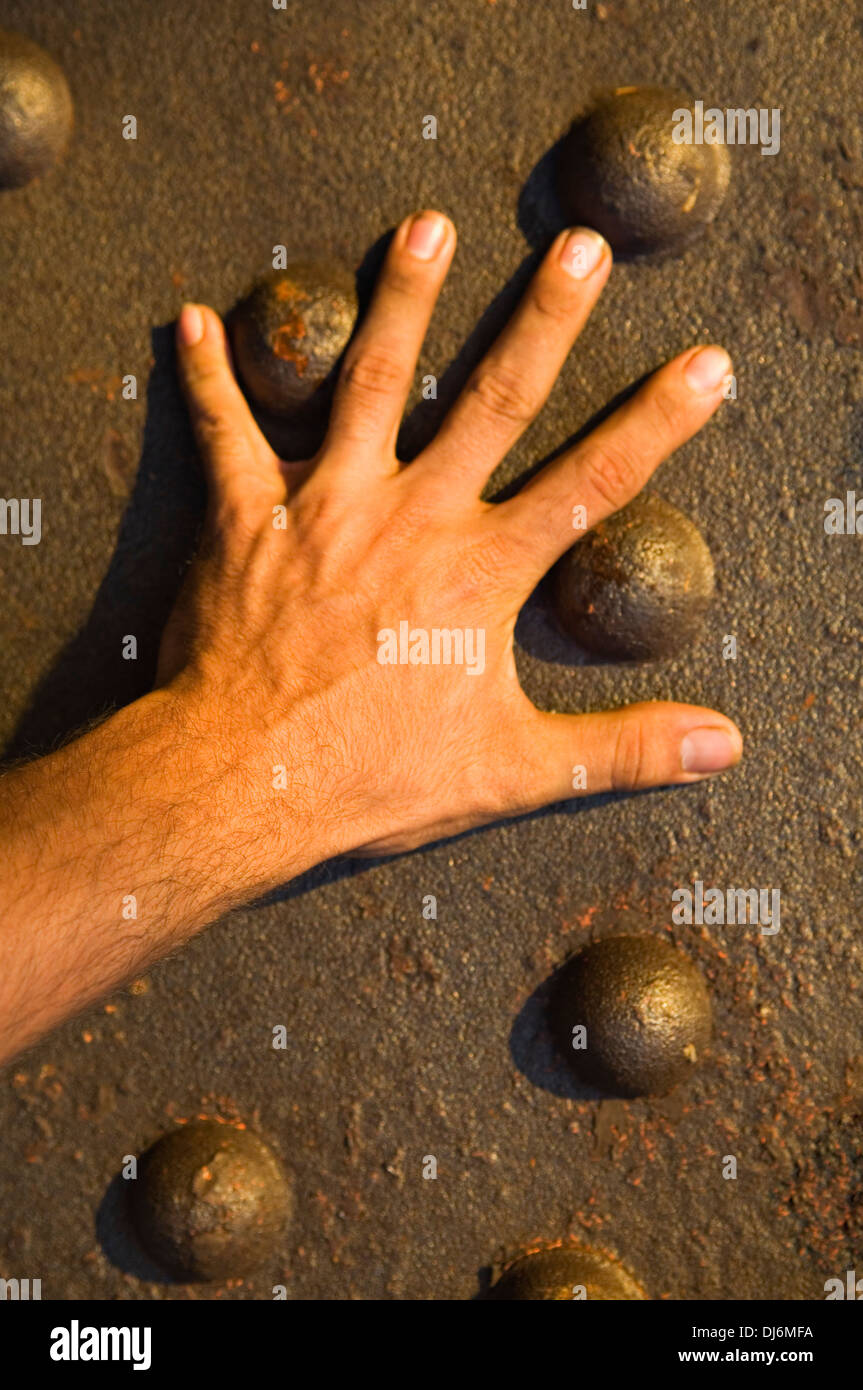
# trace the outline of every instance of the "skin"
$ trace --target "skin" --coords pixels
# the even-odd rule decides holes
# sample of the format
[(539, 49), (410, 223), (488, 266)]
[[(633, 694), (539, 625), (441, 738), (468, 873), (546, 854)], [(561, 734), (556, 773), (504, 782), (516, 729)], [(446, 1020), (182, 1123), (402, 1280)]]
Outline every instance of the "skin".
[[(234, 377), (221, 320), (206, 306), (186, 305), (178, 323), (178, 363), (210, 489), (201, 548), (163, 636), (156, 689), (50, 756), (6, 773), (0, 782), (0, 825), (5, 861), (0, 892), (0, 1058), (8, 1058), (64, 1019), (145, 969), (226, 912), (337, 854), (389, 854), (572, 796), (573, 767), (586, 768), (586, 793), (698, 781), (739, 761), (743, 741), (732, 722), (711, 709), (658, 701), (602, 713), (567, 715), (538, 712), (519, 687), (512, 651), (517, 613), (543, 574), (573, 542), (572, 508), (584, 504), (590, 526), (632, 500), (662, 460), (699, 430), (718, 407), (731, 362), (720, 348), (691, 348), (657, 371), (632, 399), (509, 500), (495, 506), (479, 499), (486, 479), (541, 408), (612, 267), (609, 247), (592, 232), (563, 233), (551, 247), (513, 318), (476, 371), (430, 447), (407, 468), (396, 459), (395, 442), (423, 338), (456, 244), (450, 221), (428, 211), (407, 219), (395, 233), (369, 312), (347, 350), (326, 440), (314, 460), (282, 463), (261, 435)], [(461, 665), (380, 665), (377, 634), (405, 619), (414, 627), (484, 628), (486, 669), (472, 678)]]

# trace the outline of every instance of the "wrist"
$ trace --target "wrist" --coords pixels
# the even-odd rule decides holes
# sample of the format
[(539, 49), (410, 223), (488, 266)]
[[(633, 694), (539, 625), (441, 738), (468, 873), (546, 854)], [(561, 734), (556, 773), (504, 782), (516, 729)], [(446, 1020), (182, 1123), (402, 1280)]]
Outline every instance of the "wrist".
[(7, 850), (14, 864), (47, 894), (53, 886), (44, 875), (59, 864), (69, 870), (76, 859), (88, 858), (108, 891), (136, 896), (143, 917), (180, 939), (234, 907), (304, 871), (324, 856), (309, 828), (312, 818), (300, 816), (294, 791), (268, 795), (264, 761), (228, 732), (211, 702), (206, 706), (166, 687), (140, 698), (49, 756), (11, 770), (1, 780), (0, 817)]
[(178, 836), (189, 845), (194, 861), (208, 868), (217, 902), (224, 911), (273, 889), (340, 851), (334, 835), (329, 835), (312, 785), (297, 772), (305, 762), (295, 751), (303, 742), (289, 719), (279, 719), (270, 730), (257, 719), (252, 733), (247, 719), (236, 716), (236, 695), (179, 681), (165, 690), (156, 690), (138, 703), (145, 718), (153, 721), (156, 746), (162, 745), (170, 764), (169, 792), (176, 809)]

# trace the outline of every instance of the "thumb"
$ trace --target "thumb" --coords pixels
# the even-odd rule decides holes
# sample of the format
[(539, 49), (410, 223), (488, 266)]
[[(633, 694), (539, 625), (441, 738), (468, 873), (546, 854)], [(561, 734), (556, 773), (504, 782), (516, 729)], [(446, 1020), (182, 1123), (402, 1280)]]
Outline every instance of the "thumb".
[(698, 706), (666, 702), (645, 702), (610, 711), (577, 715), (540, 713), (530, 735), (534, 758), (539, 760), (535, 775), (537, 807), (550, 801), (614, 790), (637, 790), (655, 786), (692, 783), (735, 766), (742, 756), (742, 736), (734, 723), (716, 711)]

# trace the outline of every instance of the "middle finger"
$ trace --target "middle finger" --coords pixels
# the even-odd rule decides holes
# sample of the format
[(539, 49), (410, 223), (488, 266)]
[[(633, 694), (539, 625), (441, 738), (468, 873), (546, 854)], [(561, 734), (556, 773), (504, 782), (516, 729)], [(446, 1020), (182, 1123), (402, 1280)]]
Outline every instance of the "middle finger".
[(541, 410), (552, 389), (567, 356), (605, 285), (612, 263), (610, 248), (599, 234), (585, 227), (562, 232), (552, 245), (510, 322), (472, 375), (431, 445), (412, 466), (413, 473), (431, 468), (464, 483), (467, 491), (475, 496), (499, 462)]

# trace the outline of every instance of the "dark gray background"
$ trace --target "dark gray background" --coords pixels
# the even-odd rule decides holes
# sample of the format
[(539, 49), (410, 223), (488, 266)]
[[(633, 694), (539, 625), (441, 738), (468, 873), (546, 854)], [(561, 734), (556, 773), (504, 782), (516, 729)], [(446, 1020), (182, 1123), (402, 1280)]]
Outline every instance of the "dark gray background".
[[(42, 41), (67, 70), (78, 121), (67, 162), (38, 184), (0, 198), (2, 496), (42, 497), (44, 538), (37, 548), (0, 537), (2, 732), (14, 754), (43, 747), (101, 709), (145, 689), (160, 627), (200, 517), (201, 485), (173, 373), (169, 326), (186, 296), (227, 310), (279, 244), (333, 252), (356, 266), (403, 215), (422, 204), (442, 207), (457, 223), (461, 243), (420, 366), (442, 375), (482, 319), (443, 396), (506, 317), (543, 240), (548, 150), (598, 87), (646, 82), (684, 86), (711, 105), (782, 107), (781, 153), (734, 149), (730, 199), (711, 235), (674, 261), (618, 267), (546, 410), (494, 480), (509, 483), (660, 362), (696, 340), (721, 340), (734, 356), (740, 397), (659, 472), (656, 488), (700, 522), (717, 562), (719, 595), (702, 644), (679, 662), (635, 669), (575, 665), (536, 607), (522, 624), (521, 679), (538, 705), (578, 711), (655, 695), (716, 704), (740, 722), (748, 744), (741, 769), (707, 785), (564, 807), (382, 864), (327, 867), (291, 888), (280, 902), (232, 915), (130, 992), (60, 1030), (0, 1076), (0, 1274), (42, 1278), (45, 1298), (211, 1297), (215, 1293), (148, 1282), (115, 1229), (110, 1185), (122, 1162), (183, 1115), (242, 1114), (273, 1141), (296, 1179), (297, 1218), (274, 1265), (220, 1297), (265, 1297), (284, 1278), (293, 1298), (470, 1298), (500, 1253), (574, 1232), (618, 1252), (657, 1298), (823, 1298), (823, 1280), (861, 1263), (860, 825), (860, 538), (824, 536), (823, 501), (861, 484), (861, 22), (855, 6), (620, 0), (577, 13), (566, 0), (340, 0), (273, 11), (267, 0), (149, 0), (143, 3), (1, 1), (0, 22)], [(558, 964), (596, 932), (669, 929), (672, 889), (698, 877), (708, 884), (781, 888), (782, 932), (760, 939), (754, 927), (674, 929), (711, 980), (718, 1029), (713, 1053), (686, 1090), (662, 1102), (598, 1102), (560, 1074), (543, 1028), (542, 990)], [(117, 379), (137, 372), (141, 399), (122, 402)], [(139, 635), (138, 666), (119, 659), (124, 633)], [(738, 1181), (721, 1180), (723, 1154), (739, 1157)], [(138, 142), (120, 139), (125, 114), (138, 116)], [(287, 1052), (269, 1046), (275, 1023), (288, 1027)], [(737, 635), (737, 662), (721, 659), (724, 633)], [(439, 118), (437, 142), (420, 138), (425, 114)], [(438, 1181), (421, 1180), (425, 1154), (439, 1158)], [(421, 918), (426, 893), (438, 895), (438, 921)]]

